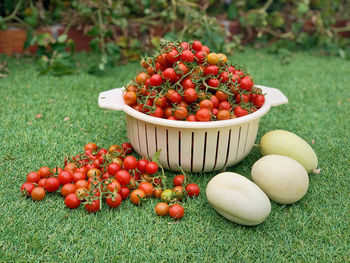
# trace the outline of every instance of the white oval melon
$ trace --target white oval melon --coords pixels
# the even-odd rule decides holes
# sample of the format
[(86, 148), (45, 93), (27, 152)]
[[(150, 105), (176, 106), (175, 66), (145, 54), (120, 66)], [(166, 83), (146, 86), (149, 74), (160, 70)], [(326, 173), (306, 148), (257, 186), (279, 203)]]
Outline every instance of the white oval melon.
[(318, 159), (314, 151), (311, 147), (307, 142), (297, 135), (291, 132), (283, 130), (275, 130), (267, 133), (263, 136), (260, 142), (260, 151), (263, 156), (268, 155), (280, 155), (287, 156), (295, 160), (301, 164), (305, 168), (308, 173), (315, 172), (317, 168), (318, 164)]
[(293, 159), (285, 156), (275, 155), (267, 155), (258, 160), (253, 166), (251, 172), (253, 180), (267, 195), (272, 200), (281, 204), (291, 204), (297, 202), (306, 194), (309, 183), (309, 177), (304, 167), (299, 163)]
[(243, 225), (251, 226), (260, 224), (267, 218), (270, 213), (271, 209), (270, 201), (264, 192), (255, 184), (244, 176), (230, 172), (225, 172), (217, 175), (211, 179), (207, 186), (206, 195), (209, 202), (216, 211), (230, 221)]

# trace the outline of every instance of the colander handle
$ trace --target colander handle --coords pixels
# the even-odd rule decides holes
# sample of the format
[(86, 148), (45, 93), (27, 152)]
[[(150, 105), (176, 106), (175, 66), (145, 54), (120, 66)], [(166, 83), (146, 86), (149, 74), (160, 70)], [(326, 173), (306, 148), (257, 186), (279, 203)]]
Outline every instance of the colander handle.
[(288, 103), (288, 98), (279, 90), (275, 88), (272, 88), (264, 86), (256, 85), (256, 86), (261, 88), (264, 93), (266, 93), (266, 95), (271, 106), (276, 106)]
[(99, 107), (107, 109), (118, 110), (123, 110), (123, 109), (126, 105), (123, 99), (123, 97), (124, 87), (122, 88), (118, 88), (103, 92), (100, 93), (98, 99), (98, 103)]

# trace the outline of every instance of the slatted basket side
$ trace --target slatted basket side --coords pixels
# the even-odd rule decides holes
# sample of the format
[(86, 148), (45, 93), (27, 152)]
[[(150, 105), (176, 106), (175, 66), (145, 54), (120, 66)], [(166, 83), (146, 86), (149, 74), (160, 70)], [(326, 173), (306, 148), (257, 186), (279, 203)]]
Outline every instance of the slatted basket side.
[(144, 157), (152, 157), (157, 151), (161, 149), (159, 160), (164, 168), (179, 171), (179, 166), (186, 171), (197, 172), (218, 170), (224, 167), (236, 164), (248, 155), (255, 141), (258, 129), (259, 119), (254, 120), (237, 126), (217, 128), (200, 129), (176, 128), (157, 125), (143, 121), (128, 115), (126, 121), (129, 140), (137, 152)]

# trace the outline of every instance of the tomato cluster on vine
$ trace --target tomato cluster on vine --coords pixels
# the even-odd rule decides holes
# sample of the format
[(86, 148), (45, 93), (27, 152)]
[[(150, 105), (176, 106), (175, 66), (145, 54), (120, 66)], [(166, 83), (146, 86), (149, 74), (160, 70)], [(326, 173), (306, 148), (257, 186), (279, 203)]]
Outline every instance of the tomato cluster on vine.
[(145, 58), (141, 62), (143, 71), (138, 74), (134, 80), (129, 83), (123, 96), (125, 103), (136, 110), (155, 117), (173, 120), (194, 121), (202, 121), (225, 120), (244, 116), (254, 112), (264, 105), (265, 98), (260, 88), (254, 86), (254, 82), (251, 76), (242, 68), (229, 62), (226, 55), (213, 53), (208, 47), (203, 45), (200, 41), (182, 42), (162, 42), (159, 50), (154, 56)]
[[(154, 156), (155, 160), (139, 159), (130, 154), (134, 151), (130, 143), (125, 143), (118, 145), (111, 145), (108, 150), (103, 148), (98, 148), (95, 143), (89, 143), (84, 146), (84, 152), (72, 157), (65, 158), (63, 168), (57, 167), (51, 169), (45, 166), (36, 171), (29, 173), (26, 178), (26, 182), (21, 186), (21, 192), (26, 196), (31, 196), (33, 200), (39, 201), (44, 199), (47, 192), (53, 192), (60, 191), (68, 208), (75, 209), (79, 207), (82, 202), (87, 212), (98, 212), (102, 207), (103, 199), (109, 207), (114, 208), (118, 207), (122, 201), (128, 198), (136, 205), (139, 205), (148, 198), (152, 196), (160, 199), (164, 202), (170, 203), (171, 207), (175, 205), (179, 210), (179, 206), (183, 208), (179, 203), (186, 196), (191, 197), (199, 195), (199, 187), (195, 184), (187, 184), (185, 190), (183, 186), (185, 182), (185, 175), (181, 182), (174, 183), (175, 189), (166, 189), (167, 184), (163, 169), (157, 162), (156, 158), (158, 153)], [(174, 218), (178, 219), (182, 217), (176, 211)], [(175, 208), (169, 210), (172, 211), (177, 209)]]

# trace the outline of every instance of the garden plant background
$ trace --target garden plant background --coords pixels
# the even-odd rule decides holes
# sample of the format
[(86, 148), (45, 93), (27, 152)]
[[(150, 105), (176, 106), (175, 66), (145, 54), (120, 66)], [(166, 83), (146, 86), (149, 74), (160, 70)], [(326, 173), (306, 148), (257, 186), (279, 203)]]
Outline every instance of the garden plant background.
[[(0, 2), (0, 44), (4, 42), (3, 34), (14, 27), (26, 29), (25, 53), (0, 56), (1, 137), (0, 194), (0, 261), (99, 261), (188, 261), (245, 261), (300, 262), (345, 262), (350, 260), (350, 239), (349, 163), (350, 97), (348, 86), (350, 79), (350, 48), (348, 35), (349, 1), (304, 0), (288, 1), (122, 1), (5, 1)], [(156, 48), (161, 39), (199, 39), (216, 51), (225, 52), (232, 61), (247, 68), (258, 84), (279, 88), (289, 98), (289, 104), (274, 108), (261, 120), (257, 141), (268, 131), (276, 129), (289, 130), (304, 138), (313, 148), (318, 156), (321, 174), (309, 176), (310, 184), (307, 195), (295, 205), (278, 205), (272, 201), (272, 212), (265, 222), (255, 227), (243, 227), (228, 221), (216, 213), (206, 201), (205, 186), (215, 173), (189, 174), (201, 189), (200, 197), (185, 204), (185, 216), (177, 222), (167, 218), (159, 218), (154, 213), (154, 199), (137, 208), (128, 201), (115, 210), (105, 207), (97, 214), (88, 214), (83, 209), (67, 210), (59, 193), (48, 194), (42, 202), (34, 202), (20, 196), (19, 188), (28, 173), (46, 165), (50, 167), (61, 165), (64, 157), (79, 152), (86, 143), (92, 141), (103, 147), (127, 141), (124, 113), (98, 109), (97, 100), (98, 92), (122, 86), (140, 71), (139, 59)], [(251, 179), (250, 168), (261, 157), (258, 148), (254, 148), (246, 159), (227, 170), (239, 173)], [(90, 52), (75, 53), (72, 29), (86, 33), (90, 40)], [(38, 31), (54, 23), (63, 26), (59, 37)], [(167, 170), (166, 175), (171, 178), (176, 174)]]

